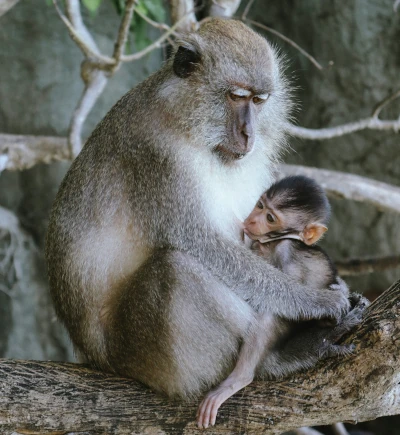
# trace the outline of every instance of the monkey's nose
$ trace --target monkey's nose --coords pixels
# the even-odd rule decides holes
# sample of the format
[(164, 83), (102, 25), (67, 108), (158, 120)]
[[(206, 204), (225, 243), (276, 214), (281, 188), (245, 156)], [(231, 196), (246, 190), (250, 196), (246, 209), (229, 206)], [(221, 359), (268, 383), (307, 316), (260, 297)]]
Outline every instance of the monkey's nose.
[(240, 134), (242, 143), (244, 147), (247, 151), (251, 150), (252, 147), (254, 142), (254, 137), (252, 125), (249, 123), (244, 123), (241, 129)]

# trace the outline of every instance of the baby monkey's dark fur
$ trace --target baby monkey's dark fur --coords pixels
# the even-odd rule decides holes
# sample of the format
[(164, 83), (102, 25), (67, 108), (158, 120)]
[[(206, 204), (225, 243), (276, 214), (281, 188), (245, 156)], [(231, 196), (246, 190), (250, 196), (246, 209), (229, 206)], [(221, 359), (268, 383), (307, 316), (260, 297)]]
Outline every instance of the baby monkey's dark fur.
[(335, 266), (328, 255), (319, 247), (315, 245), (326, 231), (330, 216), (330, 204), (322, 187), (313, 179), (303, 176), (289, 176), (273, 184), (262, 196), (256, 207), (245, 221), (245, 228), (249, 228), (247, 232), (254, 241), (251, 248), (270, 263), (303, 284), (318, 289), (325, 289), (333, 285), (345, 285), (339, 277)]

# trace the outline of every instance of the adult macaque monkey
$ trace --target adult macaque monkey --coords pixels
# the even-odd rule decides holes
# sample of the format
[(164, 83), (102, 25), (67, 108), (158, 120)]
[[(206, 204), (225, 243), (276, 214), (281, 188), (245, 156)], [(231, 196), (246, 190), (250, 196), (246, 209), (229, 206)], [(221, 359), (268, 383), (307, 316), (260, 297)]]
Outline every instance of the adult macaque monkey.
[(302, 286), (272, 267), (241, 244), (239, 227), (271, 180), (271, 173), (284, 140), (283, 126), (290, 106), (285, 82), (275, 53), (265, 40), (240, 22), (214, 19), (203, 24), (197, 33), (190, 34), (181, 41), (173, 57), (158, 71), (123, 97), (98, 125), (74, 162), (61, 185), (50, 220), (47, 242), (47, 253), (51, 290), (58, 315), (65, 324), (77, 351), (96, 367), (136, 379), (169, 396), (191, 397), (222, 380), (233, 368), (239, 344), (254, 320), (256, 312), (269, 312), (289, 319), (331, 317), (339, 318), (350, 307), (346, 294), (333, 290), (322, 291)]

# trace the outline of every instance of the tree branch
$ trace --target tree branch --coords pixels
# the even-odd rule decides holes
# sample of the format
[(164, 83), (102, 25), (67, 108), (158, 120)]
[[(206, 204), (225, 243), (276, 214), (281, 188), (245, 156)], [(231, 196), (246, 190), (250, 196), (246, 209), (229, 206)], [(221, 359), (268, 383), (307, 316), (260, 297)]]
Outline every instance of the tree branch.
[(240, 5), (241, 0), (211, 0), (209, 10), (209, 16), (214, 17), (232, 17), (236, 12)]
[[(256, 434), (264, 433), (273, 434), (300, 427), (334, 423), (338, 421), (366, 421), (382, 416), (400, 413), (400, 326), (399, 304), (400, 280), (370, 305), (362, 322), (345, 341), (356, 344), (356, 352), (347, 358), (333, 358), (322, 362), (315, 368), (281, 381), (266, 382), (256, 381), (223, 404), (215, 427), (207, 430), (207, 434), (237, 433)], [(205, 432), (197, 428), (195, 417), (198, 401), (187, 403), (169, 400), (152, 392), (136, 382), (93, 371), (83, 366), (64, 363), (0, 360), (0, 427), (3, 434), (14, 430), (27, 434), (60, 434), (83, 431), (87, 434), (127, 434), (138, 433), (199, 434)]]
[(399, 89), (379, 103), (373, 111), (371, 117), (354, 122), (328, 128), (314, 129), (310, 129), (293, 125), (289, 123), (287, 125), (287, 132), (293, 136), (305, 139), (318, 140), (330, 139), (366, 129), (375, 130), (390, 130), (396, 133), (400, 132), (400, 117), (395, 120), (381, 120), (378, 117), (383, 108), (396, 99), (400, 97), (400, 89)]
[(19, 1), (20, 0), (0, 0), (0, 17), (10, 10), (12, 7), (16, 5)]
[(186, 15), (179, 20), (154, 42), (142, 50), (136, 53), (129, 55), (125, 55), (120, 58), (124, 62), (128, 62), (137, 60), (143, 57), (155, 49), (161, 47), (161, 45), (170, 35), (175, 33), (176, 30), (180, 28), (187, 18)]
[(68, 148), (67, 139), (62, 137), (40, 136), (16, 135), (0, 134), (0, 173), (2, 169), (13, 170), (22, 170), (30, 168), (39, 163), (50, 163), (56, 161), (60, 161), (71, 160), (71, 154)]
[(364, 177), (359, 176), (342, 172), (303, 166), (289, 165), (280, 165), (279, 170), (278, 177), (282, 178), (289, 175), (304, 175), (313, 178), (326, 190), (328, 195), (336, 198), (347, 199), (370, 204), (383, 211), (390, 211), (400, 213), (400, 187), (395, 186)]
[(104, 71), (92, 68), (92, 64), (83, 62), (82, 67), (82, 77), (85, 77), (85, 87), (80, 99), (73, 113), (69, 129), (68, 140), (69, 146), (72, 154), (75, 158), (82, 148), (82, 130), (85, 120), (103, 91), (107, 84), (108, 79)]
[[(317, 69), (322, 70), (324, 69), (320, 63), (312, 56), (295, 42), (281, 33), (274, 29), (263, 24), (257, 22), (250, 19), (246, 18), (248, 12), (247, 7), (242, 17), (242, 20), (249, 24), (262, 29), (277, 36), (283, 40), (288, 43), (296, 49), (310, 61)], [(249, 7), (252, 5), (249, 3)]]
[(196, 29), (198, 24), (197, 19), (195, 15), (195, 7), (194, 0), (170, 0), (171, 10), (171, 15), (172, 23), (180, 23), (177, 30), (181, 32), (189, 32)]
[(121, 22), (118, 35), (117, 41), (116, 41), (114, 50), (113, 57), (115, 61), (118, 66), (120, 65), (123, 52), (125, 48), (134, 10), (138, 0), (127, 0), (126, 3), (124, 15)]
[(350, 276), (373, 273), (374, 272), (381, 272), (392, 269), (400, 267), (400, 255), (395, 256), (375, 257), (368, 258), (356, 259), (352, 259), (345, 261), (335, 261), (335, 264), (338, 270), (340, 276)]
[[(380, 209), (400, 213), (400, 187), (359, 176), (336, 171), (303, 166), (281, 164), (277, 174), (280, 178), (290, 175), (304, 175), (316, 179), (326, 190), (330, 196), (368, 203)], [(29, 168), (39, 163), (48, 163), (63, 160), (71, 160), (71, 154), (67, 147), (67, 139), (58, 137), (10, 135), (6, 134), (0, 134), (0, 169), (15, 170), (21, 170)]]

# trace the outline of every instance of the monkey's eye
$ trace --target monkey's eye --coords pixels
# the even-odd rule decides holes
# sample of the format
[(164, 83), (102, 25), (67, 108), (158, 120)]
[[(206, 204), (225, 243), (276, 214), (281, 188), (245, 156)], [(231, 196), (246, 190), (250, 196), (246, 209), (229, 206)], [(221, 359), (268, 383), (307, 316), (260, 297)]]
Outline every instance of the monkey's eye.
[(268, 100), (269, 96), (267, 93), (266, 95), (258, 96), (254, 96), (252, 100), (254, 104), (259, 105), (264, 103)]
[(231, 92), (229, 92), (229, 97), (232, 101), (236, 101), (245, 100), (243, 99), (247, 98), (247, 96), (238, 94)]
[(275, 217), (270, 213), (267, 214), (267, 219), (270, 223), (274, 223), (275, 221)]
[(263, 209), (264, 207), (262, 202), (260, 201), (257, 202), (257, 206), (259, 209)]

